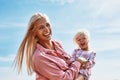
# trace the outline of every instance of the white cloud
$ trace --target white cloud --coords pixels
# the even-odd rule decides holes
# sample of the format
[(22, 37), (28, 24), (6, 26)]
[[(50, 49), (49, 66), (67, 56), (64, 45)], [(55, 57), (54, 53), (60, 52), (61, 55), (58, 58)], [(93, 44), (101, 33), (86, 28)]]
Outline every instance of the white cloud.
[[(27, 73), (27, 71), (25, 61), (23, 61), (23, 64), (21, 73), (19, 75), (16, 68), (14, 68), (14, 65), (10, 66), (0, 66), (0, 76), (2, 79), (3, 80), (35, 80), (35, 73), (32, 73), (34, 74), (29, 76)], [(9, 55), (5, 57), (0, 57), (0, 63), (6, 64), (11, 63), (12, 64), (14, 60), (15, 56), (16, 55)], [(6, 76), (7, 76), (7, 77), (6, 78)]]
[(103, 0), (99, 1), (94, 1), (94, 4), (91, 0), (92, 3), (90, 3), (94, 5), (91, 5), (93, 10), (92, 17), (96, 17), (100, 16), (109, 17), (110, 18), (116, 15), (119, 15), (120, 11), (120, 7), (119, 9), (120, 5), (120, 1), (118, 0)]
[(95, 67), (92, 69), (92, 74), (91, 78), (93, 78), (90, 80), (120, 80), (120, 76), (119, 78), (120, 74), (120, 73), (118, 69), (120, 68), (120, 64), (118, 64), (118, 63), (120, 59), (119, 60), (117, 59), (112, 60), (114, 59), (106, 59), (108, 58), (101, 60), (97, 60), (96, 63)]
[[(83, 15), (84, 16), (88, 18), (90, 18), (90, 20), (94, 19), (92, 20), (96, 21), (96, 19), (100, 21), (100, 18), (103, 18), (103, 20), (106, 19), (111, 19), (111, 21), (115, 20), (120, 18), (119, 13), (120, 15), (120, 7), (119, 9), (120, 5), (120, 0), (83, 0), (85, 1), (80, 0), (78, 4), (77, 5), (76, 4), (77, 8), (76, 10), (80, 10)], [(106, 21), (105, 22), (106, 24)]]
[(62, 5), (64, 5), (66, 3), (71, 3), (75, 1), (73, 0), (49, 0), (53, 3), (58, 3)]
[(14, 60), (15, 56), (15, 55), (10, 54), (10, 55), (4, 57), (0, 56), (0, 62), (10, 62)]
[[(101, 12), (106, 15), (105, 15), (110, 17), (112, 15), (117, 13), (120, 12), (119, 10), (120, 10), (119, 6), (120, 7), (120, 1), (119, 0), (109, 0), (102, 5), (100, 6), (103, 8)], [(103, 7), (102, 6), (103, 6)]]
[(120, 34), (120, 29), (116, 27), (112, 26), (113, 27), (110, 27), (106, 29), (102, 29), (101, 32), (101, 33), (105, 33), (105, 35), (107, 34), (111, 35), (109, 34), (112, 34), (116, 33), (116, 35), (113, 36), (116, 36), (118, 34)]
[[(3, 80), (35, 80), (35, 74), (34, 74), (30, 76), (28, 76), (28, 75), (25, 68), (24, 67), (22, 71), (24, 71), (20, 74), (19, 74), (16, 72), (10, 67), (0, 67), (0, 78)], [(6, 78), (6, 76), (7, 76), (7, 77)]]
[(120, 45), (117, 44), (120, 44), (120, 39), (118, 38), (119, 39), (112, 38), (100, 37), (103, 39), (97, 38), (95, 40), (95, 37), (93, 41), (91, 41), (92, 49), (94, 49), (96, 51), (102, 51), (113, 50), (120, 49)]
[(6, 22), (8, 23), (2, 23), (0, 24), (0, 28), (4, 28), (11, 27), (26, 27), (26, 24), (22, 23), (10, 23)]

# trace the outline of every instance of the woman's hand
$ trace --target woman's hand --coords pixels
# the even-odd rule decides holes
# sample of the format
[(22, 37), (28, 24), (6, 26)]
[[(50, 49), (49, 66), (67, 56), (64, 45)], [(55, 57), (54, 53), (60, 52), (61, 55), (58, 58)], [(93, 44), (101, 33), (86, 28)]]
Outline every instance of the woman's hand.
[(83, 63), (80, 67), (81, 69), (85, 69), (86, 67)]
[(77, 61), (78, 60), (81, 64), (85, 64), (89, 61), (88, 60), (82, 57), (78, 57)]

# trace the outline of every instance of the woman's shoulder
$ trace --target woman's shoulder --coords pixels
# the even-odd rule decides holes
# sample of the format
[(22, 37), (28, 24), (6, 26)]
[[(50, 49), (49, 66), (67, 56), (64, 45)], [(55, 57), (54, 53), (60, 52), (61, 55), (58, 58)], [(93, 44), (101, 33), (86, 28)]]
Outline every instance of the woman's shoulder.
[(37, 44), (33, 54), (35, 56), (40, 56), (41, 53), (45, 53), (46, 51), (44, 47), (43, 47), (39, 44)]
[(58, 40), (52, 40), (52, 42), (57, 44), (61, 45), (62, 42)]
[(54, 46), (58, 46), (62, 48), (64, 48), (62, 46), (62, 42), (58, 40), (52, 40), (52, 42), (56, 45)]

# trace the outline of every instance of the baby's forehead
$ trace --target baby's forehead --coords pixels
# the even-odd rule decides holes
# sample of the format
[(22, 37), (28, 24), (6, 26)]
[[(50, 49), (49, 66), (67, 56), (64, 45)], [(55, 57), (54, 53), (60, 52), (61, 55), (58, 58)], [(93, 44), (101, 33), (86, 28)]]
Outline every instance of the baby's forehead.
[(88, 35), (84, 33), (80, 33), (75, 36), (77, 37), (81, 37), (86, 36)]
[(84, 34), (80, 34), (76, 35), (76, 39), (75, 37), (76, 40), (82, 38), (88, 38), (88, 35), (87, 35), (83, 33)]

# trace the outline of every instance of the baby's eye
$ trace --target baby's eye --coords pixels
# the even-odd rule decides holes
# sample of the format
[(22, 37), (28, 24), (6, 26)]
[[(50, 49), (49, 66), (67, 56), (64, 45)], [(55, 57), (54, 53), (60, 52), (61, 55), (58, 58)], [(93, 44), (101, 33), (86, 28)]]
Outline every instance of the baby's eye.
[(85, 37), (82, 39), (87, 39)]
[(84, 37), (83, 40), (84, 38), (84, 40), (88, 38)]
[(81, 41), (81, 39), (77, 39), (77, 41)]

